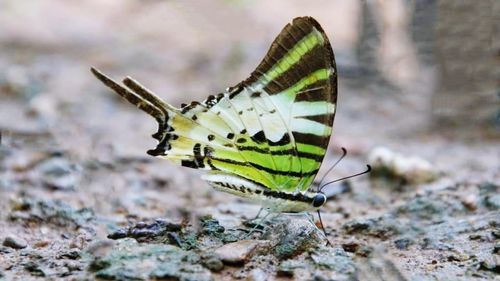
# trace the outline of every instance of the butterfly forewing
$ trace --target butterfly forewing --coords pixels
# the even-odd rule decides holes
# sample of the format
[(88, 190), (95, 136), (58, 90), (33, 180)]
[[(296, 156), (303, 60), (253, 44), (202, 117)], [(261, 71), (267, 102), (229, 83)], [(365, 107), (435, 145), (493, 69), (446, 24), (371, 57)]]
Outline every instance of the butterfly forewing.
[(250, 77), (242, 83), (258, 94), (269, 98), (280, 118), (284, 122), (280, 132), (285, 136), (284, 129), (290, 138), (290, 145), (277, 148), (291, 156), (288, 177), (276, 181), (277, 186), (286, 191), (307, 190), (314, 178), (320, 166), (327, 148), (331, 133), (337, 96), (337, 76), (334, 55), (327, 37), (318, 23), (313, 18), (305, 17), (295, 19), (292, 24), (287, 25), (273, 43), (268, 53)]

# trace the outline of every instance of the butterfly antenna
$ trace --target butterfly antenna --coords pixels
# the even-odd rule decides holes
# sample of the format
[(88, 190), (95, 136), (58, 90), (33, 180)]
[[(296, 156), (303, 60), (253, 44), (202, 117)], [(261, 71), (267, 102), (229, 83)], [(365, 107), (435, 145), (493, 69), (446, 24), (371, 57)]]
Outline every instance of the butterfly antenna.
[[(321, 179), (319, 186), (321, 186), (321, 185), (326, 177), (335, 167), (346, 155), (347, 154), (347, 150), (343, 147), (341, 148), (343, 153), (342, 154), (339, 158), (328, 170), (323, 176)], [(321, 191), (321, 189), (320, 187), (318, 191)]]
[(327, 246), (330, 246), (331, 244), (327, 237), (327, 233), (324, 227), (321, 216), (320, 210), (318, 208), (317, 213), (318, 215), (321, 228), (324, 234), (326, 239), (327, 239)]
[(321, 186), (320, 185), (319, 191), (320, 191), (326, 186), (336, 182), (344, 180), (358, 176), (365, 174), (370, 172), (372, 168), (371, 167), (371, 166), (367, 164), (367, 170), (363, 171), (364, 172), (359, 173), (349, 176), (345, 177), (335, 180), (329, 182)]

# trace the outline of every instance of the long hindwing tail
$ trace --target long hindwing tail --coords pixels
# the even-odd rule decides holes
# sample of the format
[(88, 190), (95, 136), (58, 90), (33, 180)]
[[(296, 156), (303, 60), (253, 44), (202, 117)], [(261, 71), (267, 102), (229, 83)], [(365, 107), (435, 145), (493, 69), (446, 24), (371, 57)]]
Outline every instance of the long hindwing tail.
[(286, 192), (306, 191), (314, 178), (320, 166), (328, 144), (334, 116), (337, 93), (337, 78), (333, 53), (327, 37), (317, 22), (309, 17), (295, 19), (292, 24), (288, 24), (276, 38), (266, 56), (249, 78), (224, 92), (215, 96), (210, 96), (203, 102), (193, 102), (180, 108), (176, 108), (166, 103), (131, 78), (127, 78), (123, 81), (127, 88), (120, 85), (95, 69), (92, 70), (98, 79), (130, 102), (154, 117), (159, 122), (159, 131), (152, 136), (160, 141), (155, 149), (148, 151), (149, 154), (169, 159), (181, 165), (193, 168), (212, 170), (237, 175), (271, 189)]

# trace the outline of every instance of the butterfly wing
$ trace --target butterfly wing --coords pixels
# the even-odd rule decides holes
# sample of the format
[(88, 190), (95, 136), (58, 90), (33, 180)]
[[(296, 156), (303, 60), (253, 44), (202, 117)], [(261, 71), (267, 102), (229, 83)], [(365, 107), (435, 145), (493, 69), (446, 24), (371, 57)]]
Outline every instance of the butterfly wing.
[[(334, 118), (337, 95), (337, 77), (336, 66), (333, 51), (326, 35), (317, 21), (310, 17), (303, 17), (295, 19), (284, 28), (272, 44), (267, 54), (259, 65), (249, 78), (241, 83), (252, 92), (251, 96), (256, 104), (267, 104), (274, 108), (278, 114), (274, 115), (264, 115), (275, 121), (263, 120), (264, 134), (272, 152), (271, 157), (277, 160), (277, 171), (288, 170), (284, 177), (277, 177), (276, 186), (280, 191), (307, 191), (320, 167), (329, 142)], [(279, 139), (279, 146), (274, 142)], [(285, 159), (282, 155), (286, 155), (290, 158)], [(289, 139), (289, 144), (283, 143)]]
[(337, 92), (337, 77), (333, 53), (327, 37), (317, 22), (309, 17), (295, 18), (293, 23), (286, 26), (274, 41), (266, 56), (249, 78), (217, 96), (209, 96), (204, 102), (193, 102), (180, 108), (176, 108), (166, 103), (131, 78), (126, 78), (123, 82), (128, 88), (123, 87), (93, 68), (93, 73), (104, 83), (126, 99), (154, 117), (159, 122), (159, 131), (153, 135), (160, 142), (155, 149), (148, 151), (151, 155), (166, 158), (186, 167), (216, 171), (220, 173), (238, 176), (272, 190), (287, 192), (306, 191), (312, 182), (320, 166), (328, 144), (333, 122)]

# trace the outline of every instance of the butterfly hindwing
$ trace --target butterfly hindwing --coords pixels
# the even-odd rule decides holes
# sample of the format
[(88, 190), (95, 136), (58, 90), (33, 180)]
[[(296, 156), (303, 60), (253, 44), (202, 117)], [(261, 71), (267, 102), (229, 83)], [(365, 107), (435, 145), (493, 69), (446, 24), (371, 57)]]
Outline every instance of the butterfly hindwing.
[(209, 170), (224, 174), (238, 176), (269, 189), (289, 193), (304, 192), (308, 189), (318, 171), (327, 148), (332, 129), (337, 93), (337, 76), (332, 49), (324, 32), (316, 21), (309, 17), (297, 18), (285, 27), (272, 44), (269, 51), (250, 77), (225, 92), (215, 96), (209, 96), (204, 102), (193, 102), (180, 108), (176, 108), (164, 102), (152, 93), (130, 78), (125, 79), (124, 83), (129, 89), (119, 85), (96, 70), (92, 70), (99, 79), (129, 101), (155, 117), (160, 124), (158, 133), (152, 135), (159, 140), (158, 146), (147, 153), (169, 159), (181, 165), (193, 168)]

